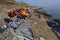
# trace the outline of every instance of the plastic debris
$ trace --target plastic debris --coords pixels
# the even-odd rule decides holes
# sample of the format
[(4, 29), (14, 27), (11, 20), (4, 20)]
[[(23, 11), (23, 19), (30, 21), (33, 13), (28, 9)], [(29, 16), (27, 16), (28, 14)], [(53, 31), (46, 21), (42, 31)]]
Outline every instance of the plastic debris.
[(4, 28), (7, 28), (6, 24), (5, 26), (4, 24)]

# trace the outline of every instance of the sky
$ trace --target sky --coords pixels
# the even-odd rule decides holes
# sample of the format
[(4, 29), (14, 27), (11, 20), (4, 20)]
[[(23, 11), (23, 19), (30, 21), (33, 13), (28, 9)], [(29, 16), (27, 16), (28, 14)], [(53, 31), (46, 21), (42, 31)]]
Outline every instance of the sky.
[[(34, 5), (39, 6), (47, 6), (56, 5), (60, 5), (60, 0), (22, 0), (24, 2), (28, 3), (30, 5), (36, 6)], [(17, 0), (15, 1), (20, 2), (21, 0)]]

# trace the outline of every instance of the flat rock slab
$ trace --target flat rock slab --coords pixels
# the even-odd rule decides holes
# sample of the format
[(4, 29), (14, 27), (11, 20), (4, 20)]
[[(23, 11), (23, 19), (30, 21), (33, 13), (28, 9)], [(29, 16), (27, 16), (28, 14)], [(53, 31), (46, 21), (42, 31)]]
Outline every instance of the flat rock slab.
[[(32, 33), (33, 31), (34, 39), (37, 40), (39, 40), (41, 36), (42, 37), (43, 37), (47, 40), (58, 40), (58, 39), (54, 33), (52, 31), (47, 24), (45, 19), (43, 17), (41, 18), (40, 19), (36, 18), (32, 21), (32, 25), (34, 26), (31, 27)], [(37, 39), (35, 39), (35, 38), (36, 38)]]

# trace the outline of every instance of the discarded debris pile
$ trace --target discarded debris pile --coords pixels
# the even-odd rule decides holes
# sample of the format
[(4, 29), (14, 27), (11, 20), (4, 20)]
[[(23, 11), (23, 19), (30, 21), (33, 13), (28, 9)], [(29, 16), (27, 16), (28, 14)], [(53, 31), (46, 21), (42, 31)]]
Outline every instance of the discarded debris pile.
[[(9, 10), (7, 11), (8, 17), (7, 18), (4, 18), (5, 24), (2, 26), (1, 27), (4, 27), (4, 29), (6, 29), (7, 30), (7, 32), (4, 31), (3, 33), (5, 32), (4, 36), (7, 35), (9, 36), (10, 35), (10, 37), (8, 37), (6, 36), (6, 40), (8, 40), (9, 39), (9, 40), (11, 39), (11, 40), (18, 40), (17, 38), (19, 38), (20, 40), (22, 39), (22, 40), (33, 40), (33, 37), (29, 29), (30, 27), (32, 27), (32, 25), (31, 22), (29, 21), (29, 19), (26, 18), (30, 17), (30, 12), (29, 13), (25, 11), (25, 9), (22, 9), (23, 8), (14, 11), (14, 10), (12, 11), (12, 10)], [(13, 36), (13, 38), (11, 37), (11, 35)], [(10, 35), (10, 34), (12, 34)], [(14, 38), (14, 37), (16, 37)], [(7, 33), (8, 33), (8, 34)], [(10, 37), (11, 37), (11, 38)], [(10, 38), (10, 39), (9, 38)], [(16, 38), (16, 39), (15, 39)]]
[[(25, 40), (23, 39), (29, 40), (33, 40), (33, 37), (29, 29), (31, 27), (31, 23), (30, 23), (26, 20), (20, 25), (19, 26), (15, 31), (13, 28), (9, 28), (4, 31), (3, 34), (0, 35), (4, 35), (4, 37), (7, 37), (3, 39), (9, 40), (7, 39), (12, 40), (16, 40), (20, 39), (18, 40)], [(14, 25), (15, 25), (15, 24), (14, 23)], [(5, 36), (5, 35), (6, 35), (7, 36)], [(18, 38), (18, 39), (17, 39), (17, 38)]]

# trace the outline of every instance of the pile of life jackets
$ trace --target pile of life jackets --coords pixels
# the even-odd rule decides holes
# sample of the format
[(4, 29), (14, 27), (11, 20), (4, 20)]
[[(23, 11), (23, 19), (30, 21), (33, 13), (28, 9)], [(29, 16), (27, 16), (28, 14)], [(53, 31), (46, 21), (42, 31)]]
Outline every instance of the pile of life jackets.
[(29, 17), (30, 16), (29, 12), (28, 14), (24, 8), (19, 8), (21, 9), (11, 10), (7, 10), (7, 13), (9, 17), (17, 18), (17, 14), (19, 14), (23, 16)]

